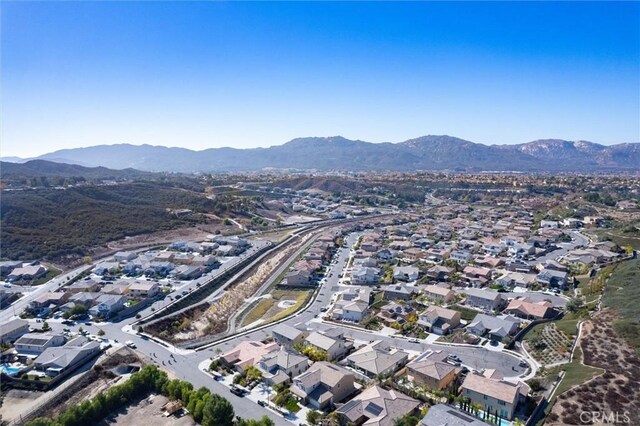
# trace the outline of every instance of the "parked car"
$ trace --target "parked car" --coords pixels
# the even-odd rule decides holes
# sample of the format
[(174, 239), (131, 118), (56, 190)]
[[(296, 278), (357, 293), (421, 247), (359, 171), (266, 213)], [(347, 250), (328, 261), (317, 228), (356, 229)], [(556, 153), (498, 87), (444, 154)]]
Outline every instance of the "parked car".
[(236, 386), (232, 386), (230, 389), (230, 392), (236, 395), (236, 396), (243, 397), (245, 393), (244, 390)]

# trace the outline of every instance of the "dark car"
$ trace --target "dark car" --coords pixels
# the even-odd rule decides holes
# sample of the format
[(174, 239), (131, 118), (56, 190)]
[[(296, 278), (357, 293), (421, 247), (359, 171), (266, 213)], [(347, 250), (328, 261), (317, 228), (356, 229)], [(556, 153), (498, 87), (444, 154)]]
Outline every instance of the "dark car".
[(245, 393), (244, 390), (241, 389), (237, 387), (234, 386), (230, 388), (230, 392), (236, 395), (236, 396), (243, 397)]

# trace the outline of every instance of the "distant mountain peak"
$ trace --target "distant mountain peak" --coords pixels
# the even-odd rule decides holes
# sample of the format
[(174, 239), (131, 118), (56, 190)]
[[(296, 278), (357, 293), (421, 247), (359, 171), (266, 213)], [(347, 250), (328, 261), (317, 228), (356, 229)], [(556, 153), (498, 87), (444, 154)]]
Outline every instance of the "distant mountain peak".
[(340, 136), (296, 138), (282, 145), (250, 149), (214, 148), (197, 151), (181, 148), (171, 148), (148, 145), (121, 144), (62, 150), (44, 155), (38, 158), (55, 161), (63, 159), (67, 163), (107, 167), (113, 169), (133, 168), (146, 171), (191, 172), (236, 171), (251, 171), (269, 168), (312, 170), (389, 171), (441, 170), (478, 171), (484, 170), (499, 171), (555, 171), (640, 170), (640, 144), (624, 144), (605, 146), (586, 141), (568, 141), (560, 139), (543, 139), (516, 145), (484, 145), (448, 135), (427, 135), (397, 143), (372, 143), (359, 140), (353, 140)]

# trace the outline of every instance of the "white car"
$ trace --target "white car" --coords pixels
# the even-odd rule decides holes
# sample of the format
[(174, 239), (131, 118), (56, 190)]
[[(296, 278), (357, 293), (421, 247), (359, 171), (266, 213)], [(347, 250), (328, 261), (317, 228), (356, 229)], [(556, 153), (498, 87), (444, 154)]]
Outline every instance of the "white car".
[(131, 348), (134, 348), (135, 350), (136, 346), (135, 343), (130, 340), (125, 342), (125, 345)]

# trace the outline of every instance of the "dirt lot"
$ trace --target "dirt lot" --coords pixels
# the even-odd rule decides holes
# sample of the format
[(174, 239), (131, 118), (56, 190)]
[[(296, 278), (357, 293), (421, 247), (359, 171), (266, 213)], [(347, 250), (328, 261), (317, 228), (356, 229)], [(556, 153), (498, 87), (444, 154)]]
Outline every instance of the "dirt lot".
[(161, 407), (170, 400), (162, 395), (155, 395), (144, 399), (136, 404), (125, 408), (119, 411), (112, 416), (99, 423), (100, 426), (115, 425), (125, 426), (138, 425), (169, 426), (190, 426), (196, 424), (192, 418), (188, 415), (178, 418), (174, 416), (165, 417), (161, 411)]
[[(620, 413), (619, 424), (640, 424), (640, 359), (632, 348), (621, 338), (616, 335), (611, 325), (616, 317), (612, 311), (605, 309), (595, 315), (583, 325), (581, 343), (584, 364), (604, 369), (605, 373), (596, 377), (588, 382), (577, 386), (560, 395), (548, 419), (547, 424), (557, 425), (588, 424), (599, 424), (581, 421), (580, 416), (581, 412)], [(627, 418), (622, 415), (627, 414), (629, 421), (625, 422)]]
[(76, 374), (52, 390), (45, 393), (39, 392), (10, 390), (4, 400), (0, 412), (4, 420), (9, 420), (22, 413), (24, 420), (40, 417), (54, 418), (68, 408), (94, 396), (105, 389), (126, 379), (129, 375), (117, 376), (109, 370), (119, 365), (126, 365), (131, 364), (140, 365), (144, 363), (134, 352), (127, 348), (121, 348), (116, 352), (103, 359), (87, 371)]
[(20, 414), (31, 409), (33, 405), (45, 392), (41, 392), (11, 389), (7, 393), (3, 399), (0, 409), (0, 420), (10, 422), (19, 418)]

